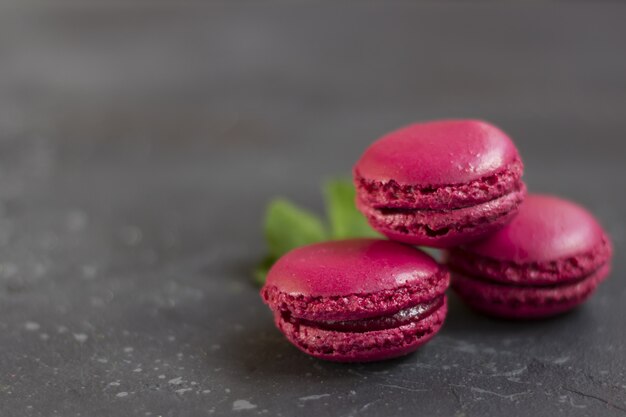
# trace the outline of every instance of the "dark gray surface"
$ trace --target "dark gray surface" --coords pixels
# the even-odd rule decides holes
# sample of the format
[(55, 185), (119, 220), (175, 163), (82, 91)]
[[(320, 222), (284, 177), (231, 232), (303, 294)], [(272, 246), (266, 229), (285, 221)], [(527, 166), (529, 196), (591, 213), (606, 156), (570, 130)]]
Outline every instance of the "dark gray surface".
[[(626, 414), (626, 293), (624, 285), (626, 86), (626, 7), (616, 3), (499, 5), (345, 3), (318, 5), (190, 5), (131, 3), (22, 7), (13, 2), (0, 9), (0, 411), (1, 416), (148, 416), (266, 415), (613, 416)], [(482, 117), (500, 125), (516, 139), (525, 161), (530, 189), (558, 193), (588, 206), (612, 234), (616, 249), (613, 275), (585, 307), (558, 319), (525, 323), (492, 320), (472, 313), (452, 297), (449, 319), (440, 335), (417, 353), (404, 359), (369, 365), (338, 365), (310, 359), (289, 345), (275, 329), (248, 272), (265, 248), (259, 229), (265, 203), (274, 195), (284, 195), (321, 212), (320, 183), (325, 177), (347, 173), (365, 146), (382, 133), (413, 120), (461, 116)]]

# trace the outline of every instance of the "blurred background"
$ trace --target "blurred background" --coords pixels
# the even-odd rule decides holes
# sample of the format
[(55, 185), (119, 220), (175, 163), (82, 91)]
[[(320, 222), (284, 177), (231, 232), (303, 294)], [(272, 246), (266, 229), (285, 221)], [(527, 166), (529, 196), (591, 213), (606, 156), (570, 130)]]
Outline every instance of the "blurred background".
[[(111, 415), (208, 415), (242, 411), (310, 415), (375, 415), (389, 409), (398, 415), (414, 415), (416, 409), (435, 415), (485, 415), (497, 410), (515, 415), (522, 400), (534, 415), (616, 415), (626, 409), (623, 317), (623, 263), (626, 161), (626, 6), (619, 2), (305, 2), (93, 1), (25, 2), (8, 0), (0, 4), (0, 402), (10, 415)], [(280, 194), (321, 213), (320, 184), (329, 177), (348, 174), (364, 148), (383, 133), (414, 121), (456, 117), (483, 118), (499, 126), (514, 138), (526, 165), (525, 179), (532, 191), (557, 193), (587, 206), (609, 230), (616, 244), (615, 272), (584, 312), (559, 322), (515, 326), (486, 320), (460, 307), (438, 339), (413, 358), (414, 362), (347, 369), (305, 359), (279, 337), (251, 282), (250, 270), (265, 250), (261, 227), (265, 204)], [(327, 393), (305, 411), (297, 399)], [(520, 368), (522, 385), (498, 375)], [(418, 370), (422, 382), (405, 382)], [(574, 394), (563, 386), (589, 394)]]
[[(203, 2), (65, 2), (25, 6), (10, 1), (1, 14), (1, 118), (4, 146), (38, 147), (40, 159), (49, 158), (37, 169), (97, 176), (100, 169), (131, 181), (138, 175), (163, 176), (162, 181), (180, 181), (183, 189), (193, 186), (188, 177), (192, 175), (200, 198), (215, 196), (211, 204), (240, 204), (250, 208), (249, 225), (252, 229), (267, 193), (297, 194), (302, 200), (327, 175), (347, 173), (366, 145), (385, 132), (412, 121), (453, 117), (480, 117), (496, 123), (515, 138), (527, 162), (527, 180), (534, 190), (559, 191), (593, 204), (597, 201), (588, 166), (607, 172), (622, 163), (625, 104), (624, 6), (618, 3), (576, 2), (568, 5), (422, 2), (311, 4)], [(610, 203), (596, 209), (609, 211)]]

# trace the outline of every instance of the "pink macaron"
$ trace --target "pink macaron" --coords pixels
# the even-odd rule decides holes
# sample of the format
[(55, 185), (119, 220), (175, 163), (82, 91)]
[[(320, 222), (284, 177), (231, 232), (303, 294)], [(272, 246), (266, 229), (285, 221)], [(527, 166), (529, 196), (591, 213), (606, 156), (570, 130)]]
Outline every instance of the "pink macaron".
[(516, 148), (510, 138), (497, 127), (480, 120), (444, 120), (410, 125), (383, 136), (368, 148), (354, 167), (353, 174), (358, 194), (357, 205), (374, 228), (393, 240), (412, 244), (446, 248), (469, 242), (495, 231), (513, 218), (527, 191), (522, 180), (523, 164)]
[(408, 354), (432, 338), (442, 326), (447, 310), (445, 291), (449, 284), (449, 270), (418, 249), (388, 240), (354, 239), (321, 243), (295, 249), (279, 259), (269, 272), (265, 286), (261, 289), (261, 296), (273, 312), (276, 325), (289, 341), (305, 353), (321, 359), (342, 362), (361, 362), (381, 360)]
[(456, 293), (473, 308), (492, 315), (509, 318), (538, 318), (551, 316), (570, 310), (588, 299), (597, 287), (609, 274), (612, 246), (606, 233), (591, 214), (576, 204), (553, 196), (541, 195), (529, 195), (521, 206), (518, 215), (506, 226), (485, 239), (453, 249), (448, 253), (448, 264), (453, 272), (452, 286)]

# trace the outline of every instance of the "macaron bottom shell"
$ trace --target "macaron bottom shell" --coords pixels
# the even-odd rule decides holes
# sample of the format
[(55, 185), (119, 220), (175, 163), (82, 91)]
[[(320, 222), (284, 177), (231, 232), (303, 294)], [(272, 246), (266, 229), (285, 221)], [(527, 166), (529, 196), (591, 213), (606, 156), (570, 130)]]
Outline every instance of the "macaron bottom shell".
[(454, 271), (452, 275), (451, 287), (471, 308), (491, 316), (512, 319), (536, 319), (545, 318), (561, 314), (571, 310), (583, 303), (593, 294), (597, 287), (609, 274), (611, 269), (609, 264), (605, 264), (596, 271), (584, 278), (577, 281), (544, 286), (530, 286), (505, 284), (471, 277)]
[(394, 358), (411, 353), (431, 339), (442, 327), (447, 311), (447, 302), (446, 295), (441, 295), (441, 302), (426, 315), (420, 315), (412, 321), (400, 323), (400, 326), (369, 331), (344, 331), (330, 329), (321, 322), (319, 326), (314, 323), (295, 320), (286, 318), (279, 313), (275, 314), (275, 321), (277, 326), (288, 339), (292, 343), (300, 350), (316, 358), (339, 362), (368, 362)]

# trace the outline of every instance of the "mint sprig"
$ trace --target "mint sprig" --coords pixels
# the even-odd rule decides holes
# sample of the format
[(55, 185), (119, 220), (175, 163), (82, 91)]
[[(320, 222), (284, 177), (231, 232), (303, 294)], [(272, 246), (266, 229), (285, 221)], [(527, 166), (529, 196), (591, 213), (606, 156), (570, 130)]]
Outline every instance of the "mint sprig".
[(325, 240), (329, 237), (325, 226), (320, 218), (314, 214), (298, 207), (287, 200), (281, 198), (272, 201), (269, 205), (267, 210), (264, 228), (270, 257), (277, 258), (294, 248), (305, 245)]
[(355, 203), (356, 192), (354, 186), (350, 181), (342, 180), (331, 180), (326, 183), (324, 187), (324, 192), (327, 215), (329, 220), (332, 239), (343, 239), (361, 237), (380, 237), (380, 235), (371, 228), (366, 219), (357, 209)]
[(255, 281), (260, 285), (264, 283), (268, 271), (276, 260), (289, 251), (298, 247), (323, 241), (363, 237), (381, 237), (369, 225), (364, 217), (357, 209), (355, 205), (355, 190), (350, 180), (342, 179), (335, 179), (327, 182), (323, 188), (328, 222), (324, 222), (320, 217), (306, 210), (283, 198), (274, 199), (269, 204), (266, 211), (264, 223), (264, 231), (268, 247), (268, 254), (255, 269), (254, 274)]

